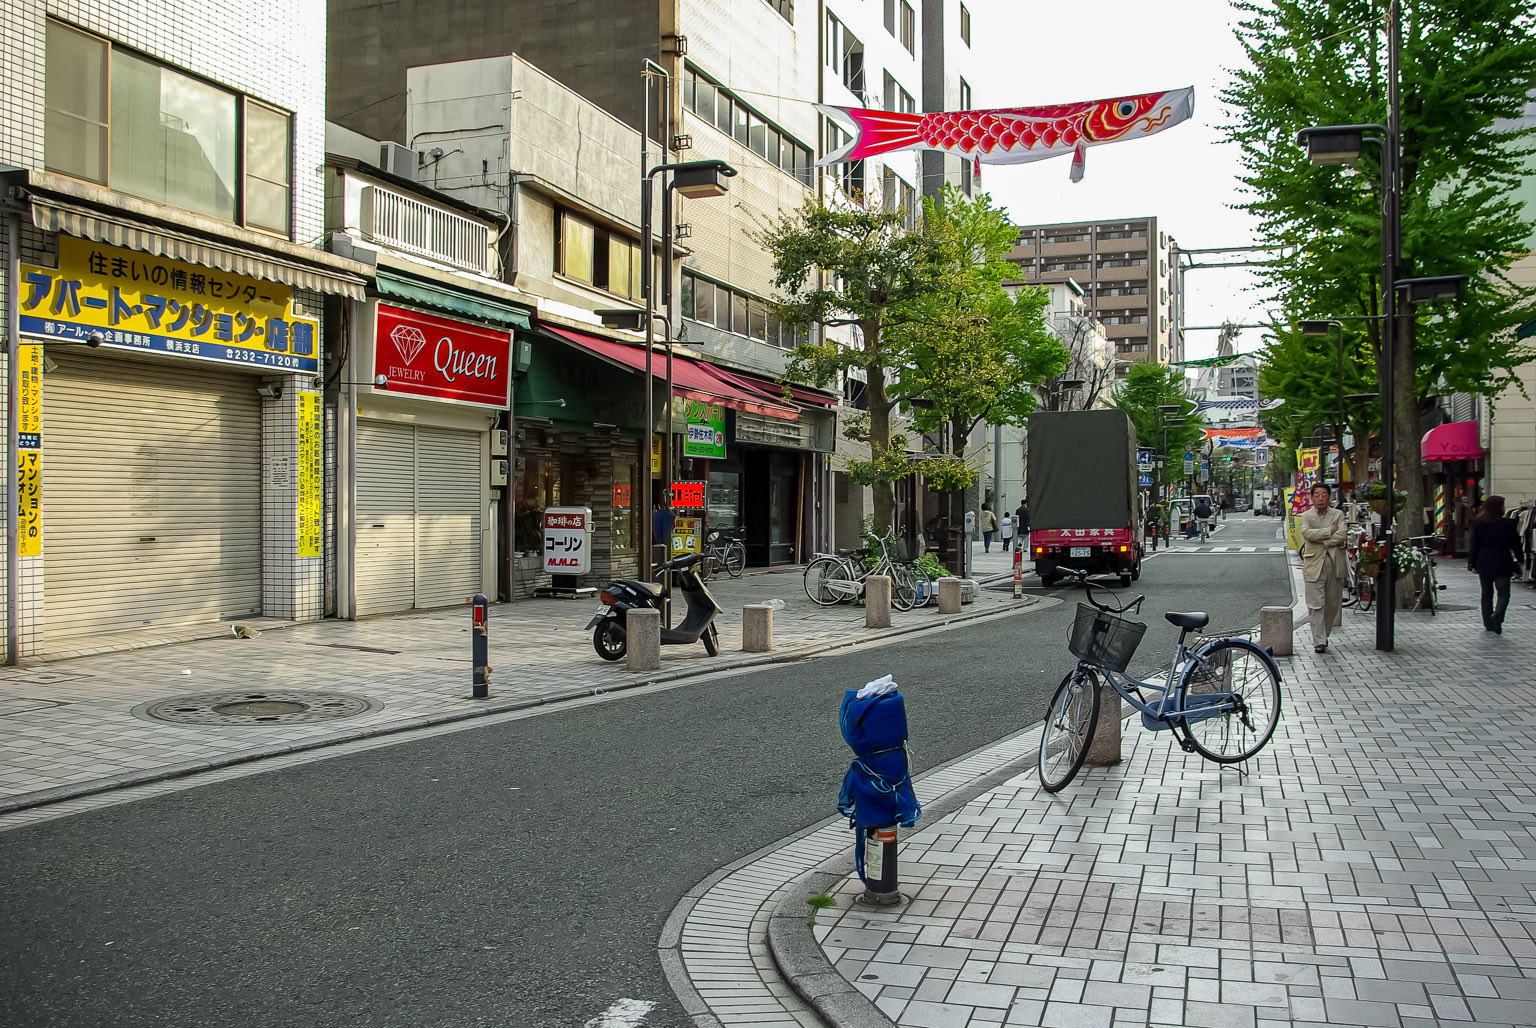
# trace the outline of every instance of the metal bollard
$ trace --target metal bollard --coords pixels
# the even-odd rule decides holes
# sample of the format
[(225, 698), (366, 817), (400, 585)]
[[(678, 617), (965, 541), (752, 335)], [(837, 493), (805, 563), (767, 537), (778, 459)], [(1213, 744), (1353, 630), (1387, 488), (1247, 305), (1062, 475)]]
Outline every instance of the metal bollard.
[(491, 669), (488, 665), (488, 599), (482, 594), (477, 593), (468, 601), (472, 607), (472, 660), (473, 670), (471, 699), (488, 699)]
[(1014, 551), (1013, 564), (1013, 595), (1016, 600), (1022, 598), (1023, 571), (1022, 562), (1022, 547), (1016, 547)]
[(866, 885), (866, 891), (857, 898), (860, 903), (878, 906), (896, 905), (903, 901), (898, 889), (897, 828), (865, 828), (864, 880)]

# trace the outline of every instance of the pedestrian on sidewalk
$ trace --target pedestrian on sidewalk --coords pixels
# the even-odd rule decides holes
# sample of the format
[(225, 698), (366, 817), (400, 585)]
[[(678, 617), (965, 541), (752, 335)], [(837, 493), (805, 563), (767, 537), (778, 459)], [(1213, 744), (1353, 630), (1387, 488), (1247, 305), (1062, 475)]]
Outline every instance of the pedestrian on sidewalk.
[(1302, 556), (1305, 593), (1315, 652), (1326, 652), (1329, 632), (1342, 623), (1342, 586), (1347, 574), (1346, 542), (1348, 537), (1347, 524), (1343, 511), (1331, 507), (1331, 493), (1327, 484), (1317, 483), (1311, 490), (1312, 508), (1301, 515)]
[(997, 520), (995, 515), (990, 509), (988, 505), (983, 503), (979, 519), (979, 528), (983, 536), (984, 552), (989, 552), (993, 534), (997, 531)]
[(1022, 500), (1015, 514), (1015, 530), (1021, 541), (1030, 531), (1030, 516), (1026, 497), (1026, 499)]
[[(1505, 517), (1505, 499), (1495, 495), (1486, 498), (1478, 515), (1472, 522), (1468, 561), (1468, 570), (1479, 575), (1481, 587), (1481, 611), (1485, 630), (1501, 634), (1510, 595), (1511, 577), (1519, 567), (1523, 556), (1522, 543), (1514, 523)], [(1497, 605), (1493, 600), (1497, 590)]]
[(1000, 520), (1000, 535), (1002, 543), (1002, 550), (1005, 552), (1009, 551), (1012, 539), (1014, 535), (1014, 521), (1011, 515), (1004, 513)]

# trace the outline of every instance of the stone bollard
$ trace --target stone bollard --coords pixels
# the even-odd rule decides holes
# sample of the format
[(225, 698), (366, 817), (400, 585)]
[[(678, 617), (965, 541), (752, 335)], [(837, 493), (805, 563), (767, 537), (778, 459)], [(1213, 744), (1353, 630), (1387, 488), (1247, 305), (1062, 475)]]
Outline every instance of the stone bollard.
[(940, 614), (958, 614), (961, 609), (961, 580), (954, 577), (945, 577), (938, 580), (938, 608)]
[(1290, 656), (1293, 652), (1293, 635), (1294, 629), (1292, 608), (1284, 606), (1266, 606), (1261, 609), (1260, 622), (1259, 645), (1269, 650), (1274, 656)]
[(629, 672), (653, 671), (660, 669), (660, 637), (661, 611), (650, 608), (632, 608), (626, 614), (626, 667)]
[(891, 579), (886, 576), (871, 576), (865, 580), (864, 589), (866, 620), (866, 628), (887, 628), (891, 626)]
[(749, 604), (742, 607), (742, 652), (770, 652), (772, 648), (773, 618), (773, 607), (768, 604)]
[(1121, 700), (1114, 688), (1105, 682), (1100, 684), (1100, 711), (1093, 737), (1089, 742), (1085, 763), (1094, 766), (1108, 766), (1120, 763), (1122, 759), (1121, 748), (1122, 733)]

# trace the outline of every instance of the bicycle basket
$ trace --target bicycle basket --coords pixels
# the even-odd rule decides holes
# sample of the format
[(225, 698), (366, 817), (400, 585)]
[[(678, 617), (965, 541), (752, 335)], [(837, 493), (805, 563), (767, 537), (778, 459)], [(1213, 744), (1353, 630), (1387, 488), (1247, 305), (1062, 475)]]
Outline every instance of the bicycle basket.
[(1079, 603), (1069, 639), (1069, 651), (1077, 658), (1098, 667), (1118, 672), (1125, 672), (1146, 629), (1146, 625), (1103, 612), (1088, 604)]

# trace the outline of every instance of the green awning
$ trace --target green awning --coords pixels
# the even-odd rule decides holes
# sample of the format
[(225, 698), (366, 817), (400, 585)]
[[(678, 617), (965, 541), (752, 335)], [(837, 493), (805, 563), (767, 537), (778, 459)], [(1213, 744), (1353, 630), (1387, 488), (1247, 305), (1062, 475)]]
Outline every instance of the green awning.
[(420, 279), (379, 268), (376, 272), (377, 291), (382, 295), (445, 312), (469, 317), (487, 323), (501, 326), (527, 329), (531, 327), (527, 311), (495, 299), (471, 294)]

